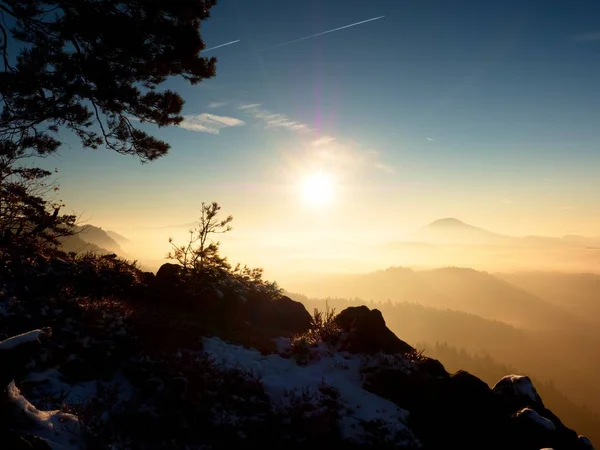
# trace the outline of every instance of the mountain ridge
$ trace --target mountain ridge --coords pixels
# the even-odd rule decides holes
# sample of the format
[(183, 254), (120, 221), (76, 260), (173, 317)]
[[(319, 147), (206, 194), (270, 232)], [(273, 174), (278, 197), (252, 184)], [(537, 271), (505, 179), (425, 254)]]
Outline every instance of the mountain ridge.
[[(448, 372), (440, 361), (425, 356), (389, 329), (380, 310), (361, 306), (347, 308), (338, 314), (310, 315), (304, 306), (260, 283), (231, 273), (219, 278), (201, 279), (204, 290), (190, 289), (190, 278), (175, 264), (166, 264), (153, 276), (112, 258), (39, 259), (18, 259), (17, 263), (30, 265), (27, 270), (0, 274), (9, 292), (17, 290), (36, 273), (45, 284), (41, 289), (25, 291), (20, 302), (0, 302), (6, 314), (29, 313), (29, 322), (40, 328), (19, 335), (14, 321), (1, 322), (9, 339), (0, 342), (0, 378), (8, 383), (8, 408), (0, 410), (22, 440), (32, 435), (73, 450), (84, 448), (77, 441), (86, 438), (98, 448), (116, 448), (117, 444), (133, 442), (141, 449), (163, 448), (268, 449), (338, 448), (349, 450), (384, 448), (403, 450), (460, 448), (466, 450), (515, 448), (524, 450), (541, 448), (594, 449), (590, 442), (565, 425), (543, 402), (528, 376), (505, 375), (492, 387), (467, 371)], [(76, 415), (63, 413), (65, 393), (73, 400), (73, 390), (87, 393), (92, 400), (79, 429), (70, 429), (66, 424), (78, 424)], [(38, 426), (34, 431), (18, 421), (25, 413)], [(100, 305), (89, 297), (94, 291), (110, 298)], [(55, 295), (74, 281), (68, 296)], [(142, 298), (144, 307), (132, 315), (132, 305), (139, 305)], [(41, 327), (50, 323), (55, 333)], [(540, 422), (546, 425), (542, 435), (538, 427)], [(39, 308), (41, 294), (46, 308)]]

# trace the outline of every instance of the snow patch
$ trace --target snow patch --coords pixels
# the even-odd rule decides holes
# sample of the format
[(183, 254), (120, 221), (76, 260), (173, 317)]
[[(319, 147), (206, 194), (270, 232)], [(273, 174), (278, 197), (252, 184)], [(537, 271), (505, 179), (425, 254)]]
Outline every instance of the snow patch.
[[(263, 355), (258, 351), (227, 343), (218, 338), (204, 338), (204, 350), (218, 362), (230, 368), (239, 368), (249, 372), (260, 379), (272, 403), (274, 408), (283, 410), (292, 406), (293, 399), (307, 392), (315, 394), (312, 397), (318, 400), (324, 386), (331, 386), (340, 393), (338, 402), (341, 406), (339, 424), (342, 437), (362, 443), (362, 423), (374, 421), (378, 423), (388, 431), (397, 436), (403, 436), (409, 443), (416, 444), (416, 440), (406, 425), (408, 411), (400, 408), (392, 402), (363, 389), (361, 375), (362, 357), (354, 355), (319, 348), (320, 357), (309, 361), (307, 365), (299, 366), (293, 358), (287, 359), (277, 354)], [(279, 339), (275, 342), (279, 348), (283, 349), (290, 346), (284, 339)]]
[(530, 408), (524, 408), (516, 413), (516, 417), (523, 417), (543, 427), (549, 431), (556, 431), (556, 427), (554, 423), (548, 419), (542, 416), (537, 412)]
[(34, 342), (38, 340), (41, 336), (45, 334), (44, 330), (37, 329), (15, 336), (11, 337), (3, 341), (0, 341), (0, 350), (11, 350), (15, 348), (20, 345), (30, 342)]
[(590, 439), (585, 436), (579, 435), (578, 438), (580, 444), (580, 448), (583, 450), (594, 450), (595, 448), (591, 442)]
[(78, 450), (81, 446), (78, 444), (80, 431), (77, 417), (57, 410), (51, 411), (40, 411), (25, 398), (13, 382), (8, 385), (8, 401), (14, 405), (21, 412), (27, 423), (29, 433), (42, 439), (54, 450)]
[(519, 397), (526, 397), (534, 402), (538, 403), (540, 402), (540, 398), (534, 386), (529, 377), (520, 375), (507, 375), (500, 380), (496, 385), (505, 383), (509, 384), (513, 387), (515, 395)]
[[(84, 382), (73, 385), (68, 384), (63, 381), (63, 375), (56, 369), (48, 369), (41, 372), (32, 372), (22, 381), (24, 390), (28, 392), (28, 396), (35, 402), (35, 398), (43, 398), (47, 399), (60, 398), (63, 404), (72, 405), (82, 403), (97, 393), (97, 381), (92, 381)], [(31, 389), (25, 389), (25, 385), (32, 385)]]

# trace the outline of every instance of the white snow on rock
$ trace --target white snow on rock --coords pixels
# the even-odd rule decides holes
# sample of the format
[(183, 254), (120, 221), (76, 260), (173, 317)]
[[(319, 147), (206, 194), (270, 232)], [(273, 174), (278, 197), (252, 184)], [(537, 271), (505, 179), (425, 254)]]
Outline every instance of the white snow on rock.
[(516, 413), (516, 417), (523, 417), (532, 422), (536, 423), (544, 428), (549, 431), (556, 431), (556, 427), (554, 423), (548, 419), (542, 416), (531, 408), (524, 408)]
[[(23, 381), (21, 387), (28, 393), (28, 397), (35, 401), (36, 395), (31, 396), (31, 390), (40, 397), (52, 398), (53, 397), (61, 397), (63, 403), (71, 405), (85, 402), (89, 398), (96, 394), (97, 390), (97, 381), (89, 381), (71, 385), (64, 382), (62, 374), (56, 369), (48, 369), (41, 372), (31, 372)], [(30, 385), (32, 389), (25, 389), (25, 384)]]
[(37, 329), (15, 336), (11, 337), (3, 341), (0, 341), (0, 351), (5, 350), (11, 350), (15, 348), (20, 345), (30, 342), (34, 342), (38, 340), (40, 336), (44, 335), (45, 333), (43, 330)]
[(60, 398), (62, 403), (68, 405), (80, 404), (95, 396), (98, 392), (98, 385), (101, 384), (105, 387), (115, 387), (117, 390), (117, 402), (123, 402), (128, 401), (133, 395), (134, 389), (124, 376), (119, 371), (112, 380), (104, 382), (100, 382), (96, 380), (81, 382), (74, 384), (69, 384), (63, 381), (63, 374), (55, 368), (37, 372), (31, 372), (22, 382), (22, 389), (28, 393), (28, 397), (38, 405), (44, 399)]
[(585, 436), (579, 435), (578, 438), (581, 450), (594, 450), (595, 448), (591, 442), (590, 439)]
[(80, 433), (78, 420), (76, 416), (56, 410), (52, 411), (40, 411), (25, 398), (13, 382), (8, 385), (8, 399), (19, 411), (22, 415), (27, 428), (26, 431), (33, 435), (37, 436), (46, 441), (53, 450), (77, 450), (81, 448), (79, 444), (79, 437)]
[[(293, 358), (284, 358), (278, 354), (262, 355), (259, 351), (227, 343), (218, 338), (204, 338), (204, 351), (211, 355), (216, 361), (227, 367), (245, 370), (260, 379), (274, 407), (282, 410), (291, 406), (292, 398), (291, 392), (308, 392), (318, 393), (323, 386), (331, 386), (339, 391), (341, 407), (339, 425), (343, 438), (361, 442), (363, 430), (362, 422), (377, 421), (387, 430), (393, 434), (397, 433), (405, 438), (408, 444), (419, 445), (406, 424), (409, 412), (400, 408), (392, 402), (363, 389), (360, 370), (363, 361), (360, 356), (328, 350), (324, 344), (318, 348), (320, 355), (318, 359), (309, 361), (307, 365), (298, 365)], [(277, 339), (277, 345), (281, 350), (285, 345), (285, 339)]]
[(541, 403), (541, 399), (531, 381), (528, 376), (516, 375), (507, 375), (497, 382), (493, 389), (495, 391), (497, 390), (497, 386), (502, 385), (509, 385), (513, 387), (514, 393), (517, 397), (517, 398), (521, 398), (525, 397), (537, 403)]

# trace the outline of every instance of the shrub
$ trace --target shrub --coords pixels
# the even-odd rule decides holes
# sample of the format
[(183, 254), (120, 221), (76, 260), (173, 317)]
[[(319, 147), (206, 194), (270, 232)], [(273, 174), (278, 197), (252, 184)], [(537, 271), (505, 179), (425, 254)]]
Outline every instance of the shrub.
[(229, 289), (238, 294), (252, 293), (268, 295), (274, 299), (282, 295), (282, 291), (276, 283), (263, 280), (263, 268), (252, 268), (238, 264), (233, 268), (229, 263), (226, 257), (222, 257), (219, 253), (220, 242), (213, 240), (214, 235), (223, 234), (232, 230), (231, 223), (234, 218), (230, 215), (222, 220), (217, 217), (222, 207), (215, 201), (208, 204), (202, 202), (201, 215), (196, 228), (189, 230), (189, 238), (187, 243), (182, 245), (175, 244), (172, 238), (168, 238), (172, 249), (165, 258), (175, 260), (183, 267), (183, 279), (191, 292), (200, 292), (208, 287)]
[(312, 357), (312, 350), (322, 344), (328, 345), (334, 347), (338, 345), (342, 336), (342, 331), (335, 321), (335, 309), (331, 309), (327, 306), (324, 312), (316, 308), (314, 309), (311, 327), (308, 331), (292, 338), (291, 343), (291, 354), (296, 357), (298, 364), (307, 364)]

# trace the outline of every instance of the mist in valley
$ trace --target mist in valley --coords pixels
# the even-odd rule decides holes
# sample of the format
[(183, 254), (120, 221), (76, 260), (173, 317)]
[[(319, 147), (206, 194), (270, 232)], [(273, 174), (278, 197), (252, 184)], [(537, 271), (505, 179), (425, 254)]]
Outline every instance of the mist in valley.
[[(266, 278), (276, 280), (291, 298), (302, 302), (309, 310), (335, 308), (338, 312), (349, 306), (363, 304), (381, 310), (388, 326), (395, 334), (432, 357), (439, 359), (451, 370), (467, 369), (491, 385), (506, 373), (524, 373), (534, 378), (549, 406), (570, 420), (569, 425), (584, 432), (595, 440), (600, 440), (600, 389), (595, 381), (600, 377), (600, 238), (573, 236), (555, 237), (533, 236), (515, 237), (491, 232), (454, 219), (443, 219), (384, 243), (333, 236), (303, 240), (301, 233), (295, 236), (231, 233), (223, 241), (223, 251), (232, 263), (239, 261), (264, 268)], [(155, 270), (167, 260), (159, 253), (169, 235), (185, 236), (184, 226), (141, 230), (126, 237), (112, 233), (124, 253), (134, 255), (143, 249), (140, 264), (148, 270)]]
[[(382, 311), (387, 324), (394, 333), (429, 356), (439, 359), (451, 371), (468, 370), (492, 385), (506, 373), (525, 373), (533, 378), (548, 406), (570, 420), (568, 425), (580, 430), (596, 441), (600, 440), (600, 390), (595, 382), (600, 376), (600, 240), (595, 237), (571, 236), (513, 236), (498, 234), (452, 219), (441, 219), (414, 231), (386, 241), (364, 240), (330, 236), (303, 240), (301, 234), (291, 237), (284, 234), (238, 235), (232, 233), (223, 240), (223, 247), (232, 262), (239, 260), (264, 268), (267, 277), (278, 281), (291, 298), (302, 302), (309, 310), (333, 308), (340, 311), (349, 306), (364, 304)], [(139, 261), (150, 270), (155, 270), (166, 261), (159, 251), (168, 233), (183, 235), (185, 229), (181, 226), (157, 230), (147, 230), (121, 241), (124, 251), (134, 254), (144, 248), (146, 258)], [(142, 237), (144, 242), (155, 242), (156, 248), (135, 240), (135, 236)]]

